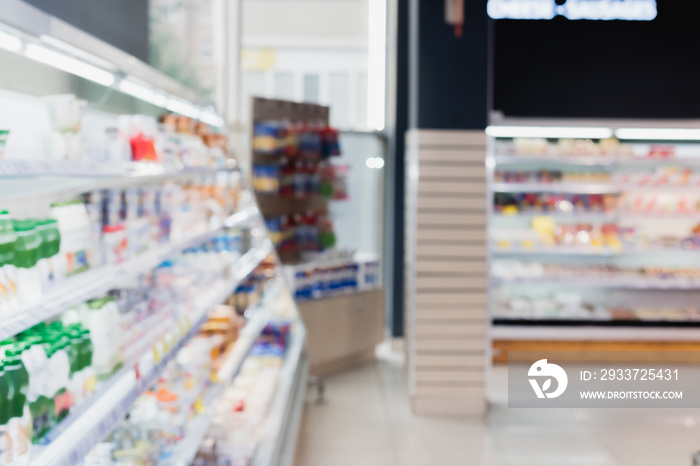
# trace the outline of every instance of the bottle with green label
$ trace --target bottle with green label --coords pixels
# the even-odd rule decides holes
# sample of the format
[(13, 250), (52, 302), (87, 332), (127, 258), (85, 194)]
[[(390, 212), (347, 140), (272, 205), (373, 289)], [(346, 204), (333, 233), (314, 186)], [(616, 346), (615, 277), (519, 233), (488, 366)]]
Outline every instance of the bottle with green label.
[(42, 381), (40, 390), (40, 394), (34, 407), (34, 410), (41, 415), (42, 429), (41, 433), (35, 433), (34, 438), (37, 441), (52, 429), (58, 422), (56, 414), (55, 401), (53, 397), (53, 382), (50, 371), (50, 360), (53, 355), (53, 351), (50, 339), (51, 336), (47, 329), (44, 329), (41, 346), (44, 353), (44, 359), (45, 363), (41, 376)]
[(69, 343), (69, 339), (64, 335), (60, 334), (56, 334), (52, 344), (53, 354), (49, 361), (50, 372), (52, 380), (55, 381), (53, 398), (55, 403), (56, 418), (59, 422), (65, 418), (69, 413), (71, 405), (71, 394), (69, 390), (70, 381), (70, 361), (68, 353)]
[(41, 237), (36, 231), (35, 226), (35, 222), (31, 220), (13, 220), (14, 229), (16, 236), (16, 240), (14, 246), (14, 262), (16, 269), (16, 285), (18, 290), (19, 300), (21, 304), (27, 304), (35, 302), (41, 299), (41, 281), (37, 266), (41, 244)]
[(35, 443), (49, 431), (51, 427), (51, 410), (53, 406), (45, 395), (47, 380), (46, 382), (47, 359), (44, 347), (44, 338), (35, 331), (30, 334), (22, 337), (22, 342), (28, 347), (22, 354), (22, 360), (29, 375), (29, 389), (27, 395), (27, 402), (31, 416), (32, 422), (32, 443)]
[(7, 339), (0, 341), (0, 359), (4, 358), (6, 350), (11, 348), (14, 344), (15, 342), (14, 338), (7, 338)]
[(41, 237), (42, 241), (39, 254), (40, 257), (37, 265), (39, 269), (43, 288), (44, 290), (56, 281), (57, 271), (53, 270), (57, 267), (55, 259), (60, 250), (60, 233), (58, 229), (58, 222), (54, 219), (44, 219), (37, 221), (37, 231)]
[(81, 328), (80, 331), (81, 342), (80, 349), (81, 367), (80, 376), (80, 382), (83, 396), (87, 396), (95, 390), (97, 381), (95, 371), (92, 366), (93, 356), (93, 344), (90, 332), (88, 329)]
[(9, 425), (9, 432), (12, 443), (13, 453), (13, 460), (12, 465), (23, 465), (28, 464), (29, 458), (29, 450), (31, 435), (31, 420), (29, 408), (26, 404), (26, 400), (29, 384), (29, 378), (28, 373), (21, 360), (21, 354), (24, 348), (18, 344), (7, 350), (5, 358), (5, 373), (8, 378), (9, 383), (13, 386), (13, 397), (11, 405)]
[(12, 455), (13, 453), (12, 442), (9, 430), (10, 415), (12, 410), (13, 394), (14, 389), (10, 384), (5, 371), (5, 362), (0, 360), (0, 464), (8, 465), (12, 463)]
[(6, 313), (12, 313), (17, 310), (19, 304), (15, 282), (14, 251), (16, 238), (12, 221), (7, 210), (2, 210), (0, 213), (0, 312)]

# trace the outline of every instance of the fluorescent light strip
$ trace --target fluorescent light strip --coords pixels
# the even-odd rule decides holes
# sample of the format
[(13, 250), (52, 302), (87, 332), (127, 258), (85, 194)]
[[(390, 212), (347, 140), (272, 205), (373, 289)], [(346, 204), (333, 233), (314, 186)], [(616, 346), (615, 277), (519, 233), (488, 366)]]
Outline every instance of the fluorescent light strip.
[(168, 95), (155, 89), (150, 87), (149, 85), (138, 82), (130, 78), (125, 78), (120, 80), (117, 87), (120, 91), (139, 99), (159, 107), (165, 108), (168, 101)]
[(198, 119), (200, 117), (201, 111), (198, 107), (183, 99), (178, 98), (174, 97), (170, 97), (165, 105), (166, 109), (174, 113), (180, 114), (194, 119)]
[(386, 39), (386, 11), (387, 7), (386, 0), (369, 0), (368, 11), (369, 9), (368, 26), (369, 33), (368, 66), (367, 121), (369, 126), (379, 131), (383, 130), (385, 125), (385, 95)]
[(212, 126), (217, 127), (221, 127), (224, 125), (224, 121), (222, 117), (221, 117), (215, 113), (208, 111), (204, 111), (200, 117), (200, 121)]
[(8, 50), (12, 52), (19, 52), (22, 47), (22, 41), (17, 37), (7, 33), (3, 31), (0, 31), (0, 48)]
[(162, 92), (156, 91), (155, 90), (152, 103), (157, 106), (165, 108), (168, 101), (168, 95)]
[(117, 86), (119, 90), (134, 97), (147, 102), (152, 103), (155, 98), (155, 94), (154, 90), (145, 85), (135, 82), (129, 79), (122, 79)]
[(486, 128), (486, 134), (493, 137), (514, 138), (562, 138), (585, 139), (605, 139), (613, 136), (613, 132), (610, 128), (594, 127), (542, 127), (510, 126), (490, 126)]
[[(27, 44), (25, 55), (29, 58), (61, 70), (92, 81), (107, 87), (113, 86), (116, 80), (114, 73), (84, 61), (86, 60), (98, 63), (109, 69), (115, 69), (112, 64), (78, 48), (50, 36), (42, 35), (40, 39), (45, 43), (69, 53), (68, 54), (41, 45)], [(117, 87), (120, 91), (139, 99), (173, 112), (197, 119), (216, 127), (222, 127), (225, 122), (215, 111), (203, 110), (199, 107), (183, 99), (172, 96), (129, 78), (119, 80)], [(0, 48), (6, 49), (13, 52), (21, 52), (23, 42), (19, 37), (0, 30)]]
[(51, 50), (47, 48), (33, 44), (28, 44), (26, 51), (26, 56), (32, 59), (95, 82), (104, 86), (110, 86), (114, 84), (115, 78), (113, 74), (109, 72), (97, 67), (59, 52)]
[(115, 66), (110, 62), (92, 54), (84, 50), (48, 35), (40, 35), (40, 40), (55, 49), (65, 52), (74, 57), (88, 62), (99, 67), (112, 71), (116, 70)]
[(700, 140), (700, 129), (675, 129), (671, 128), (667, 129), (663, 128), (620, 128), (615, 131), (615, 134), (618, 139), (633, 140)]

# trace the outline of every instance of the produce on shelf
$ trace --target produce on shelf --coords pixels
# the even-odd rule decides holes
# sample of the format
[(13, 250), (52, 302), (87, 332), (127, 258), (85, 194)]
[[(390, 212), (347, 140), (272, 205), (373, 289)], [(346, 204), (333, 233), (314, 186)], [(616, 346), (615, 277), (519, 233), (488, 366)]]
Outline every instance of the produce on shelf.
[(693, 223), (691, 228), (681, 225), (661, 225), (645, 226), (644, 222), (639, 222), (634, 226), (624, 226), (628, 222), (612, 223), (599, 223), (581, 222), (576, 224), (558, 223), (550, 216), (533, 217), (530, 228), (504, 227), (493, 227), (490, 232), (491, 242), (496, 251), (572, 251), (591, 252), (602, 251), (605, 247), (610, 253), (622, 252), (692, 250), (700, 249), (700, 224)]
[(607, 264), (584, 264), (546, 263), (534, 261), (522, 261), (506, 259), (496, 259), (492, 261), (491, 274), (493, 278), (504, 280), (535, 280), (546, 279), (554, 281), (581, 280), (589, 279), (596, 280), (606, 280), (608, 284), (623, 283), (634, 284), (636, 280), (642, 282), (646, 279), (669, 280), (675, 279), (692, 280), (700, 280), (700, 268), (694, 267), (648, 266), (634, 268), (630, 267), (625, 268)]
[(663, 307), (656, 307), (652, 305), (614, 305), (606, 304), (604, 300), (599, 297), (593, 299), (578, 292), (556, 292), (546, 295), (509, 292), (505, 290), (498, 290), (494, 297), (493, 318), (498, 319), (554, 320), (615, 321), (689, 322), (700, 322), (700, 308), (693, 306), (676, 306), (669, 304)]
[(622, 248), (617, 225), (612, 223), (596, 224), (587, 223), (571, 224), (558, 224), (550, 217), (534, 217), (530, 228), (510, 228), (506, 229), (492, 228), (490, 234), (493, 245), (499, 250), (521, 249), (526, 250), (535, 250), (545, 248), (553, 250), (562, 250), (570, 248), (581, 250), (599, 250), (603, 247), (618, 251)]
[(544, 184), (569, 183), (575, 184), (596, 183), (608, 183), (612, 181), (612, 177), (608, 172), (600, 170), (573, 171), (567, 171), (547, 169), (522, 171), (504, 170), (495, 170), (494, 177), (494, 181), (505, 183), (540, 183)]
[(638, 192), (625, 192), (619, 199), (619, 204), (618, 208), (621, 213), (626, 213), (644, 215), (675, 215), (680, 216), (697, 214), (700, 213), (700, 194), (691, 192), (683, 193), (648, 192), (640, 191)]
[(558, 213), (565, 214), (588, 213), (611, 213), (615, 211), (618, 201), (618, 196), (614, 194), (586, 194), (522, 192), (524, 193), (494, 193), (494, 211), (506, 215), (516, 215), (520, 213)]
[(496, 140), (495, 151), (497, 155), (509, 155), (527, 157), (599, 157), (608, 158), (613, 161), (617, 159), (627, 160), (632, 159), (651, 159), (672, 160), (681, 155), (698, 154), (693, 152), (693, 147), (686, 148), (673, 144), (656, 143), (644, 144), (623, 143), (614, 138), (597, 140), (560, 138), (555, 140), (542, 138), (500, 138)]

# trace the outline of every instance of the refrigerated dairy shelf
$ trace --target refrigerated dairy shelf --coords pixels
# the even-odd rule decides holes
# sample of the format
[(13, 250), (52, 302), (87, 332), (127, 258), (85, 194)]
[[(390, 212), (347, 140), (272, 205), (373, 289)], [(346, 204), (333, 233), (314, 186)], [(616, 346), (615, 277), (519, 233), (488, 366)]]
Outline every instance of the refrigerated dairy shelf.
[(581, 247), (551, 247), (547, 248), (539, 247), (529, 249), (525, 248), (521, 249), (516, 249), (492, 247), (490, 251), (493, 255), (505, 256), (508, 255), (542, 255), (583, 256), (618, 256), (625, 252), (610, 248), (605, 247), (601, 248)]
[(41, 301), (18, 310), (15, 315), (0, 320), (0, 340), (11, 337), (37, 324), (60, 314), (68, 308), (104, 293), (124, 279), (147, 271), (157, 266), (167, 258), (184, 250), (202, 243), (213, 237), (224, 227), (232, 227), (243, 225), (252, 219), (259, 218), (258, 208), (251, 208), (236, 213), (221, 221), (216, 221), (206, 230), (182, 240), (159, 246), (134, 258), (119, 264), (99, 267), (93, 270), (89, 270), (67, 279), (45, 295)]
[(700, 186), (686, 185), (650, 185), (650, 186), (630, 184), (602, 183), (567, 183), (563, 182), (559, 183), (518, 183), (514, 182), (508, 183), (502, 182), (493, 184), (493, 191), (500, 193), (520, 193), (531, 192), (564, 193), (599, 194), (614, 194), (629, 191), (637, 191), (667, 193), (683, 193), (694, 192), (700, 189)]
[(127, 188), (133, 186), (192, 177), (212, 175), (224, 172), (237, 172), (237, 167), (179, 167), (153, 162), (132, 162), (113, 165), (58, 161), (49, 163), (51, 167), (56, 166), (56, 170), (49, 168), (42, 170), (8, 168), (3, 174), (1, 170), (4, 164), (14, 167), (17, 161), (0, 159), (0, 176), (3, 188), (0, 192), (0, 199), (5, 202), (21, 200), (43, 196), (50, 196), (56, 199), (68, 199), (78, 197), (82, 194), (93, 190)]
[(530, 219), (534, 217), (549, 217), (559, 220), (570, 220), (579, 222), (588, 221), (608, 222), (623, 219), (647, 219), (651, 220), (668, 219), (687, 219), (691, 220), (700, 219), (700, 212), (690, 212), (686, 213), (672, 212), (637, 212), (619, 211), (606, 213), (590, 212), (537, 212), (527, 211), (508, 214), (494, 212), (492, 217), (501, 219), (510, 218), (508, 219), (519, 218)]
[[(215, 385), (209, 390), (201, 404), (206, 407), (207, 412), (196, 417), (189, 421), (185, 429), (186, 435), (179, 445), (173, 456), (176, 460), (175, 466), (187, 466), (192, 464), (201, 444), (207, 433), (212, 421), (215, 412), (212, 408), (219, 399), (232, 379), (237, 376), (253, 345), (267, 323), (269, 319), (252, 318), (242, 330), (232, 349), (216, 374)], [(263, 310), (259, 309), (256, 315), (261, 313), (268, 316)]]
[[(263, 245), (248, 252), (235, 263), (232, 277), (225, 283), (213, 290), (204, 290), (201, 302), (194, 314), (188, 329), (162, 358), (158, 358), (158, 348), (169, 347), (162, 344), (163, 338), (158, 334), (145, 354), (139, 355), (138, 360), (127, 362), (119, 372), (78, 411), (71, 414), (47, 435), (49, 445), (37, 452), (32, 459), (31, 465), (41, 465), (66, 466), (78, 464), (92, 448), (110, 433), (118, 421), (124, 418), (135, 401), (158, 377), (184, 344), (196, 334), (207, 319), (209, 311), (222, 302), (232, 293), (241, 281), (245, 278), (273, 251), (271, 243), (266, 240)], [(252, 315), (246, 327), (250, 326), (250, 334), (259, 334), (269, 320), (269, 314), (262, 309)], [(155, 365), (148, 371), (144, 366), (152, 358), (155, 353)], [(167, 333), (176, 334), (181, 331), (181, 325), (176, 325)], [(239, 356), (242, 362), (246, 353)]]
[(163, 177), (175, 177), (183, 175), (210, 174), (218, 171), (230, 169), (235, 167), (190, 167), (170, 165), (156, 162), (139, 162), (117, 163), (74, 161), (65, 160), (17, 159), (0, 159), (0, 177), (27, 177), (46, 176), (69, 177), (103, 177), (126, 178)]
[[(270, 319), (251, 319), (240, 333), (237, 340), (214, 376), (215, 385), (208, 391), (202, 403), (207, 411), (189, 421), (185, 429), (186, 435), (177, 448), (173, 456), (176, 460), (175, 466), (187, 466), (191, 464), (196, 456), (200, 446), (208, 431), (215, 413), (212, 408), (220, 399), (228, 385), (239, 373), (256, 340)], [(270, 316), (264, 310), (270, 301), (274, 299), (280, 285), (278, 281), (273, 287), (273, 292), (266, 291), (266, 296), (262, 303), (257, 306), (258, 311)]]
[(629, 289), (670, 290), (691, 290), (700, 289), (700, 279), (674, 278), (613, 278), (609, 277), (595, 278), (573, 278), (547, 278), (517, 279), (519, 278), (508, 279), (492, 278), (490, 281), (491, 285), (496, 286), (518, 285), (535, 286), (574, 287), (607, 288)]
[(294, 457), (294, 448), (299, 426), (303, 401), (308, 373), (308, 363), (303, 351), (306, 339), (306, 331), (303, 325), (294, 325), (291, 336), (292, 341), (287, 353), (273, 401), (264, 426), (264, 433), (252, 462), (252, 466), (284, 466), (291, 465)]
[(506, 326), (500, 325), (491, 327), (489, 333), (493, 340), (547, 341), (624, 341), (629, 342), (652, 341), (666, 342), (673, 341), (700, 341), (700, 328), (646, 327), (611, 327), (589, 326), (583, 328), (579, 326), (543, 326), (539, 325), (523, 326)]
[(493, 192), (502, 193), (538, 192), (555, 193), (571, 193), (594, 194), (605, 194), (618, 193), (624, 189), (609, 183), (494, 183), (492, 187)]
[(569, 256), (617, 257), (621, 256), (630, 255), (663, 254), (700, 254), (700, 249), (666, 248), (657, 247), (649, 248), (628, 248), (618, 249), (606, 247), (597, 248), (587, 247), (564, 247), (550, 247), (546, 248), (540, 247), (530, 248), (506, 248), (492, 247), (490, 252), (494, 255), (504, 256), (513, 255), (544, 255)]
[(638, 166), (642, 165), (647, 166), (670, 165), (700, 165), (700, 157), (670, 158), (621, 158), (602, 156), (570, 156), (563, 154), (561, 155), (539, 156), (520, 155), (498, 155), (492, 156), (492, 160), (497, 164), (535, 164), (550, 163), (562, 165), (613, 166)]
[(597, 327), (625, 327), (640, 328), (653, 327), (676, 328), (700, 328), (700, 321), (684, 320), (632, 320), (610, 319), (572, 319), (563, 317), (558, 319), (546, 318), (514, 318), (497, 317), (492, 319), (493, 326), (532, 326), (555, 327), (586, 327), (590, 326)]

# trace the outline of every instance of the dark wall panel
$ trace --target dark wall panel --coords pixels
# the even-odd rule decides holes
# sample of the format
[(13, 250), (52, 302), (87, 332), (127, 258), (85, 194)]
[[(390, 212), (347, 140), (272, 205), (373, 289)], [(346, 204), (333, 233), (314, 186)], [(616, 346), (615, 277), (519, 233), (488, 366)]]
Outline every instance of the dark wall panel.
[(118, 48), (130, 53), (144, 62), (148, 62), (148, 0), (25, 0), (30, 4), (79, 28)]
[(464, 5), (464, 21), (463, 34), (460, 38), (455, 37), (454, 28), (445, 22), (445, 2), (441, 0), (418, 0), (418, 104), (418, 128), (453, 129), (482, 129), (486, 126), (487, 108), (488, 18), (486, 12), (486, 2), (479, 0), (465, 0)]
[(385, 223), (386, 238), (385, 247), (392, 250), (385, 255), (391, 262), (386, 268), (387, 281), (390, 287), (387, 293), (387, 308), (390, 312), (388, 320), (392, 337), (397, 338), (403, 337), (405, 324), (404, 313), (404, 276), (405, 202), (405, 163), (404, 159), (405, 145), (405, 133), (408, 128), (409, 111), (408, 107), (409, 91), (409, 0), (397, 0), (396, 86), (395, 127), (390, 132), (391, 163), (386, 168), (392, 171), (388, 176), (386, 199), (389, 206)]
[(676, 0), (658, 0), (658, 17), (650, 22), (624, 21), (572, 21), (559, 17), (549, 21), (495, 20), (494, 57), (494, 107), (508, 116), (559, 117), (649, 118), (700, 118), (700, 62), (697, 58), (700, 45), (697, 23), (700, 7), (697, 2), (683, 2)]

